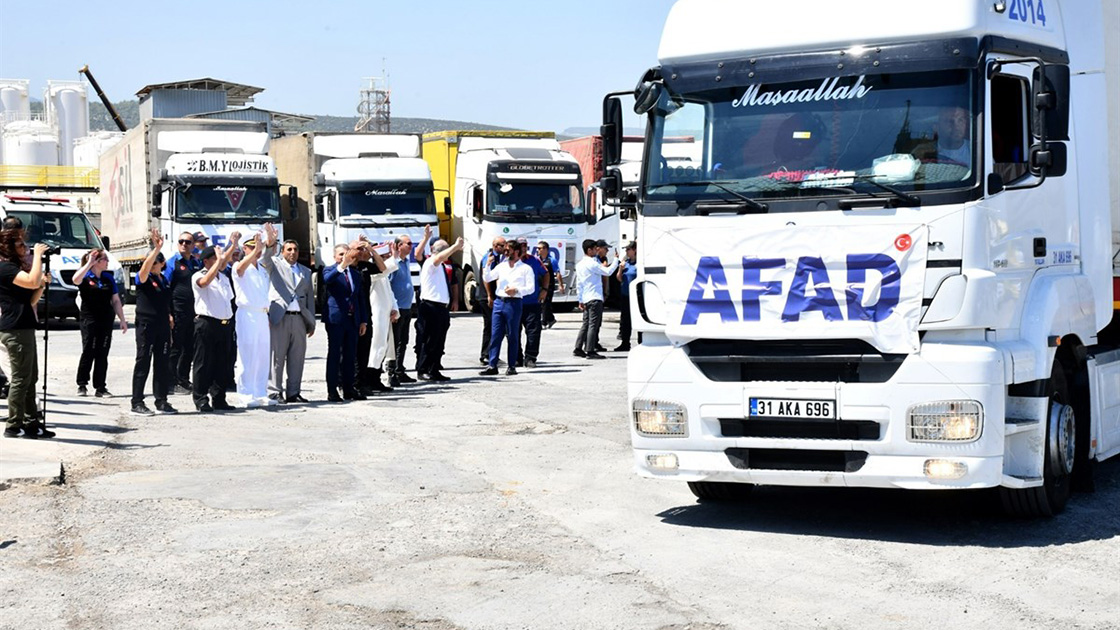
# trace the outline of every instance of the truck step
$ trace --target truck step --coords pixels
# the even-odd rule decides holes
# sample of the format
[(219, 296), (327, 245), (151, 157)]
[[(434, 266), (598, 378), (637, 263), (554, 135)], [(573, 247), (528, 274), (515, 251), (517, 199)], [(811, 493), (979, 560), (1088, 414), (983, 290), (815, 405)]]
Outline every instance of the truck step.
[(1036, 429), (1041, 422), (1036, 418), (1005, 418), (1005, 436), (1013, 435), (1019, 433)]
[(1043, 477), (1033, 477), (1010, 475), (1004, 474), (1002, 477), (1001, 486), (1011, 488), (1019, 489), (1042, 486), (1043, 482)]

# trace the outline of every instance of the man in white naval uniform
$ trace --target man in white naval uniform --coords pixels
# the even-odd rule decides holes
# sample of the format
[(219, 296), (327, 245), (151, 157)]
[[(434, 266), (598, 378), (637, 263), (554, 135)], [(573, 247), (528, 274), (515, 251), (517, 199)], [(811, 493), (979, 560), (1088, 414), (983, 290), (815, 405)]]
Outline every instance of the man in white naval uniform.
[[(370, 331), (372, 343), (369, 362), (369, 367), (372, 371), (372, 392), (389, 392), (393, 389), (382, 382), (383, 364), (388, 353), (395, 348), (392, 325), (399, 319), (396, 301), (390, 282), (390, 275), (399, 268), (397, 245), (390, 240), (388, 255), (384, 259), (384, 270), (371, 278), (370, 304), (371, 324)], [(372, 251), (373, 256), (378, 256), (377, 251)]]
[(237, 336), (237, 352), (236, 375), (237, 391), (246, 407), (277, 404), (275, 400), (269, 400), (267, 389), (271, 363), (270, 350), (270, 330), (268, 312), (270, 303), (269, 290), (270, 283), (268, 270), (260, 263), (261, 256), (271, 256), (276, 245), (277, 233), (272, 224), (266, 223), (263, 232), (243, 243), (243, 258), (235, 264), (232, 276), (238, 309), (235, 324)]

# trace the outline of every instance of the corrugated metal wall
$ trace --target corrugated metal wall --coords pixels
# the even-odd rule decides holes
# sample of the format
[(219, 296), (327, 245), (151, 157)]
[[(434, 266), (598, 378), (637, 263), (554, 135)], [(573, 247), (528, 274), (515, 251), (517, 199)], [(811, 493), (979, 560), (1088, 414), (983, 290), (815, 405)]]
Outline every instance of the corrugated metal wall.
[(152, 118), (180, 118), (188, 115), (223, 110), (227, 108), (227, 96), (225, 91), (207, 90), (183, 90), (159, 89), (154, 90), (139, 103), (139, 109), (141, 122)]

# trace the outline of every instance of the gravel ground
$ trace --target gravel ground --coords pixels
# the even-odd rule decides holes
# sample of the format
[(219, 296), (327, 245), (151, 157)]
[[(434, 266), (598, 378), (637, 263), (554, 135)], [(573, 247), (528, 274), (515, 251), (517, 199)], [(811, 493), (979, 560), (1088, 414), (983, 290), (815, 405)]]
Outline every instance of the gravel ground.
[[(515, 377), (479, 378), (475, 361), (480, 319), (466, 315), (454, 317), (446, 362), (452, 383), (412, 385), (362, 403), (291, 406), (223, 415), (132, 418), (125, 413), (134, 339), (116, 336), (109, 384), (114, 400), (69, 399), (78, 347), (76, 327), (52, 333), (50, 387), (60, 395), (52, 421), (88, 427), (89, 453), (66, 464), (65, 484), (12, 483), (0, 498), (0, 629), (69, 628), (421, 628), (831, 628), (842, 629), (942, 627), (1103, 629), (1120, 627), (1120, 462), (1099, 466), (1096, 494), (1078, 496), (1058, 519), (1031, 521), (1006, 520), (990, 494), (764, 488), (741, 504), (698, 504), (683, 485), (639, 479), (633, 474), (625, 416), (625, 360), (620, 354), (595, 364), (570, 357), (578, 316), (571, 313), (545, 335), (540, 367)], [(306, 384), (310, 399), (324, 399), (325, 333), (312, 338)], [(611, 314), (603, 345), (613, 346), (616, 316)], [(82, 424), (67, 415), (88, 407), (93, 418)], [(191, 408), (186, 396), (172, 399), (182, 411)]]

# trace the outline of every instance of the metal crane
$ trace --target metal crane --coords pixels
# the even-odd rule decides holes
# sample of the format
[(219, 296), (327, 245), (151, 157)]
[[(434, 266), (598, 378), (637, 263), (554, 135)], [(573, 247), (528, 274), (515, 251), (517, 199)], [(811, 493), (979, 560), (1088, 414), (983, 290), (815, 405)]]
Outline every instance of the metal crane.
[(84, 74), (87, 78), (110, 115), (121, 132), (127, 131), (127, 127), (114, 107), (102, 90), (90, 71), (87, 64), (78, 70), (80, 74)]

